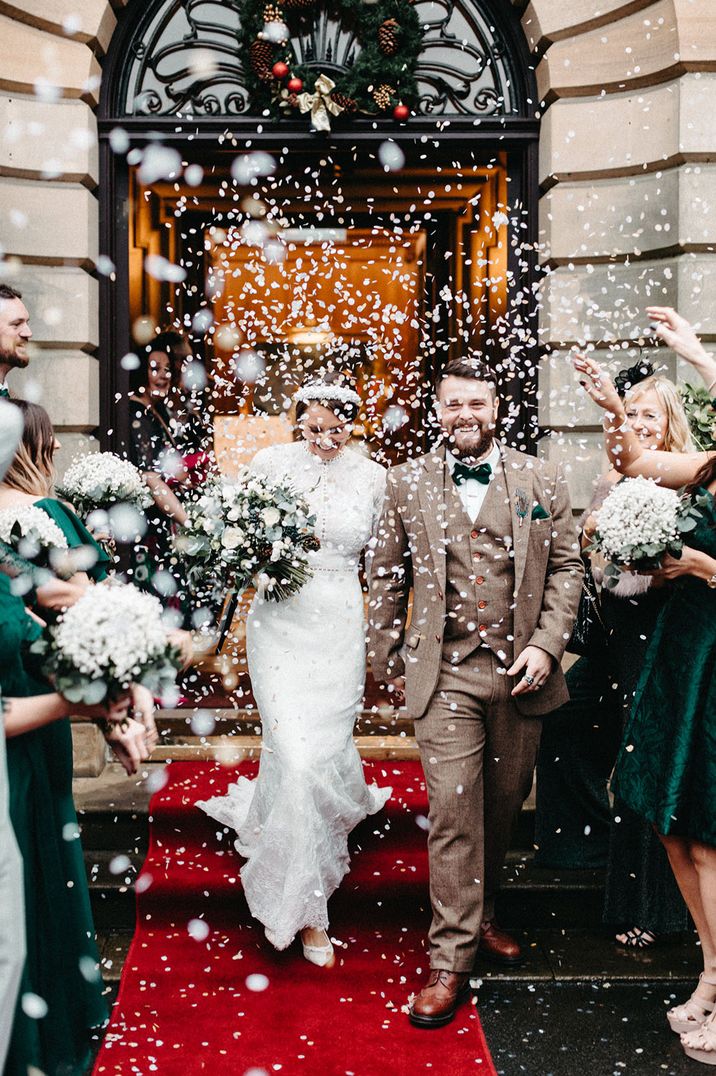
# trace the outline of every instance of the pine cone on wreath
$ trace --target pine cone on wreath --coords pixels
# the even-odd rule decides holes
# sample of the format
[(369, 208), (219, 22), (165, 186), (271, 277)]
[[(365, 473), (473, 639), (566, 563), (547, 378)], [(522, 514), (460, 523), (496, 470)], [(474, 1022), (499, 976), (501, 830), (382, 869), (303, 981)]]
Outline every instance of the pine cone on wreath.
[(387, 84), (381, 84), (373, 93), (373, 98), (378, 108), (384, 111), (390, 107), (391, 101), (395, 93), (395, 89)]
[(352, 98), (340, 91), (335, 91), (330, 95), (333, 101), (348, 113), (352, 113), (357, 111), (358, 106), (356, 101)]
[(296, 11), (307, 10), (311, 8), (315, 5), (315, 0), (282, 0), (284, 6), (287, 10)]
[(399, 24), (395, 19), (391, 18), (385, 20), (378, 29), (378, 42), (380, 50), (387, 56), (392, 56), (398, 51), (398, 36)]
[(250, 48), (250, 57), (252, 69), (262, 82), (271, 79), (271, 69), (273, 62), (273, 47), (269, 42), (256, 39), (252, 44)]

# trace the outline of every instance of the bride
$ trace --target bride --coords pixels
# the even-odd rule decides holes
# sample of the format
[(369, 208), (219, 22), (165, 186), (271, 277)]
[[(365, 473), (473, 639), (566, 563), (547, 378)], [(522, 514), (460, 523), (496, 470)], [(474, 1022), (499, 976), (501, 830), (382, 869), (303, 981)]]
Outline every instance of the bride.
[(240, 873), (249, 909), (263, 923), (267, 939), (279, 950), (288, 947), (299, 931), (306, 959), (319, 966), (331, 966), (336, 959), (328, 935), (327, 901), (349, 869), (347, 837), (359, 821), (381, 809), (393, 790), (366, 784), (352, 733), (363, 698), (366, 663), (362, 592), (358, 574), (359, 558), (378, 525), (387, 475), (384, 467), (345, 447), (361, 403), (360, 396), (332, 371), (300, 388), (294, 398), (301, 439), (296, 443), (275, 445), (258, 452), (250, 466), (255, 473), (286, 482), (305, 497), (316, 516), (321, 549), (312, 555), (313, 576), (294, 597), (280, 602), (267, 601), (257, 592), (247, 620), (247, 654), (252, 687), (262, 721), (262, 752), (257, 779), (240, 778), (225, 795), (197, 804), (212, 818), (238, 832), (235, 848), (247, 861)]

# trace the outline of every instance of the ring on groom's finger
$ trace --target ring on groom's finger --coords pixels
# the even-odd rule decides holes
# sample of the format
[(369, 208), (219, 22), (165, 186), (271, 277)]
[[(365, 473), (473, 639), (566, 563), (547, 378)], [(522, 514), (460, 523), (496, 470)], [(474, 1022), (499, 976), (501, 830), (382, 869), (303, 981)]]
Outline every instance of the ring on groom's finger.
[(534, 685), (535, 679), (532, 675), (525, 674), (523, 678), (527, 683), (530, 686)]

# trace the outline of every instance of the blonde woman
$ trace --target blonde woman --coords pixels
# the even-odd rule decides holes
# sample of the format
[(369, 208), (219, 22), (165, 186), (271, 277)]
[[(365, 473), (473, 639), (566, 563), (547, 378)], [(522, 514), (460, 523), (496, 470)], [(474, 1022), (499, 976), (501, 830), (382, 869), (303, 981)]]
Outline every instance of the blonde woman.
[[(630, 430), (622, 404), (609, 378), (594, 361), (578, 354), (573, 362), (590, 397), (605, 411), (605, 441), (611, 460), (623, 475), (648, 477), (672, 489), (683, 489), (698, 503), (700, 518), (678, 560), (667, 555), (655, 577), (669, 582), (670, 595), (653, 632), (613, 779), (614, 791), (658, 831), (697, 929), (705, 967), (692, 997), (666, 1014), (671, 1028), (680, 1034), (686, 1055), (711, 1066), (716, 1065), (716, 451), (675, 454), (645, 449)], [(681, 319), (670, 329), (686, 353), (697, 340), (699, 364), (684, 354), (700, 370), (711, 387), (716, 379), (716, 365), (700, 345), (688, 323)]]
[[(614, 591), (602, 590), (600, 610), (608, 634), (606, 650), (584, 656), (568, 672), (571, 701), (545, 721), (537, 767), (537, 804), (536, 827), (537, 861), (540, 865), (574, 869), (607, 865), (604, 920), (623, 929), (614, 938), (618, 945), (639, 950), (653, 943), (660, 934), (681, 932), (687, 927), (688, 915), (662, 846), (651, 827), (617, 800), (610, 806), (607, 786), (651, 634), (668, 594), (667, 588), (651, 586), (651, 578), (625, 572)], [(666, 378), (655, 375), (651, 363), (641, 362), (617, 375), (616, 384), (624, 402), (626, 421), (643, 449), (680, 453), (693, 451), (687, 418), (676, 386)], [(595, 513), (621, 476), (613, 467), (597, 484), (583, 527), (583, 544), (589, 543), (595, 527)], [(599, 583), (599, 567), (592, 565)]]

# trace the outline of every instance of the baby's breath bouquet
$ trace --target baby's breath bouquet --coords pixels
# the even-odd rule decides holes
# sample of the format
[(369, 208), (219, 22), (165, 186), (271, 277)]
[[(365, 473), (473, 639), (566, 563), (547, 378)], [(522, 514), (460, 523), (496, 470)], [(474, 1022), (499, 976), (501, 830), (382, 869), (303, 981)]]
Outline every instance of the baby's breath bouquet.
[(312, 574), (308, 554), (321, 546), (314, 532), (315, 521), (306, 502), (287, 485), (243, 470), (234, 483), (212, 482), (192, 501), (185, 505), (189, 519), (175, 536), (175, 546), (185, 565), (190, 584), (195, 591), (208, 591), (217, 597), (227, 590), (242, 590), (253, 582), (260, 587), (265, 597), (271, 600), (283, 600), (298, 592)]
[(610, 589), (615, 586), (620, 572), (627, 568), (638, 571), (648, 571), (658, 568), (664, 554), (680, 558), (684, 543), (684, 536), (694, 529), (699, 517), (699, 511), (690, 499), (647, 478), (637, 477), (623, 479), (613, 488), (595, 515), (596, 528), (590, 548), (603, 554), (607, 562), (605, 573), (605, 585)]
[(0, 509), (0, 539), (13, 549), (18, 555), (31, 562), (39, 569), (49, 569), (60, 576), (69, 577), (82, 566), (74, 566), (74, 558), (69, 554), (67, 541), (62, 531), (45, 511), (32, 505), (23, 505)]
[(132, 463), (110, 452), (89, 454), (75, 459), (66, 472), (62, 484), (57, 490), (58, 496), (68, 501), (84, 520), (93, 512), (106, 511), (118, 504), (128, 504), (140, 510), (151, 505), (151, 497), (140, 472)]
[(180, 662), (178, 651), (168, 642), (160, 601), (130, 584), (112, 581), (92, 587), (30, 648), (43, 658), (44, 673), (52, 678), (58, 691), (70, 701), (94, 705), (123, 694), (131, 683), (143, 684), (157, 697), (166, 694), (174, 683)]

